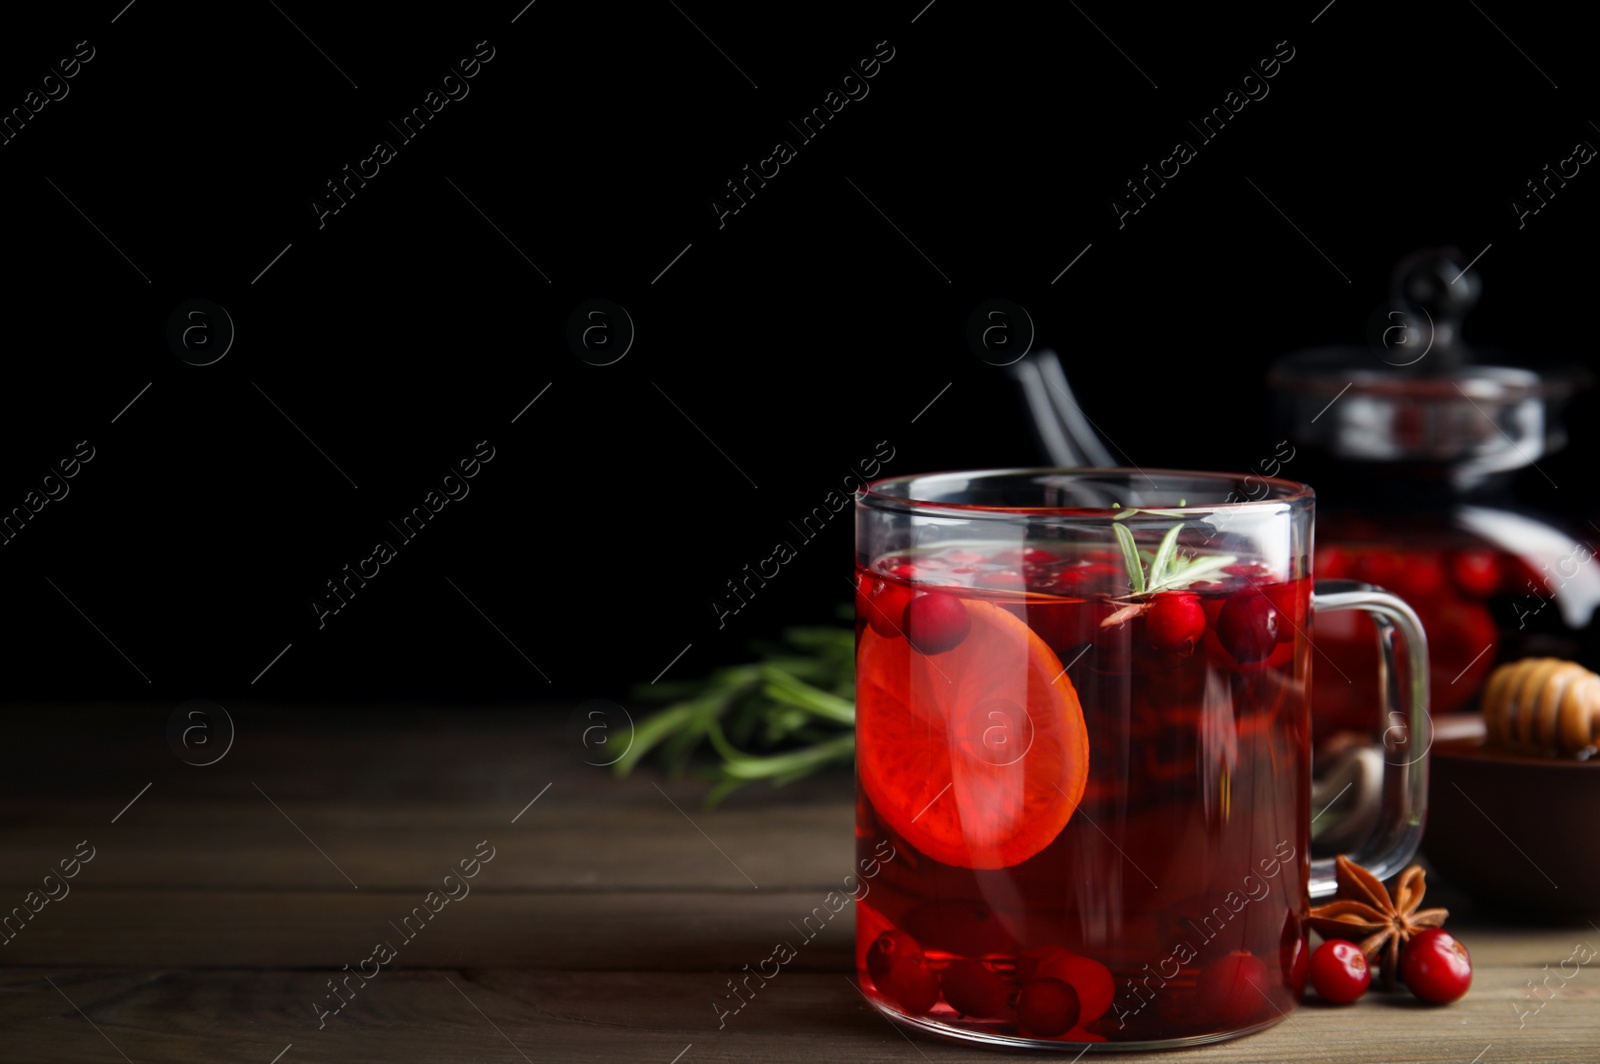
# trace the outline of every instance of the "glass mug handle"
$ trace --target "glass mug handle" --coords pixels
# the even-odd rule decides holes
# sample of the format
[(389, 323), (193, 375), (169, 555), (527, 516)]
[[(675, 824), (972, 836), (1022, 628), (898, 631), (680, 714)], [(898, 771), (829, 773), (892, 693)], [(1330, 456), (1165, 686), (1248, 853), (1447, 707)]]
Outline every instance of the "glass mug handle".
[[(1385, 766), (1382, 779), (1381, 806), (1373, 834), (1358, 850), (1348, 856), (1383, 881), (1399, 873), (1414, 856), (1421, 839), (1427, 804), (1427, 754), (1432, 738), (1429, 698), (1428, 652), (1425, 634), (1415, 612), (1399, 598), (1378, 588), (1352, 580), (1322, 580), (1315, 583), (1310, 606), (1315, 613), (1355, 609), (1366, 611), (1378, 629), (1380, 706)], [(1327, 898), (1335, 893), (1334, 858), (1312, 860), (1309, 886), (1312, 899)], [(1396, 651), (1396, 633), (1403, 637), (1403, 661)]]

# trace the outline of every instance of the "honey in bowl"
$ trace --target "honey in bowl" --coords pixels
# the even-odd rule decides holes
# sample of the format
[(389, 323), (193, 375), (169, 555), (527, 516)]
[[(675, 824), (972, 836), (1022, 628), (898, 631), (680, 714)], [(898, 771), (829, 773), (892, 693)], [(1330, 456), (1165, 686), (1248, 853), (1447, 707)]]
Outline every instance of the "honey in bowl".
[(1560, 921), (1600, 914), (1600, 846), (1593, 845), (1590, 826), (1600, 822), (1600, 758), (1595, 757), (1600, 725), (1600, 677), (1574, 662), (1533, 657), (1499, 666), (1488, 680), (1483, 699), (1485, 738), (1440, 741), (1431, 750), (1429, 816), (1423, 850), (1442, 878), (1497, 915), (1518, 921)]

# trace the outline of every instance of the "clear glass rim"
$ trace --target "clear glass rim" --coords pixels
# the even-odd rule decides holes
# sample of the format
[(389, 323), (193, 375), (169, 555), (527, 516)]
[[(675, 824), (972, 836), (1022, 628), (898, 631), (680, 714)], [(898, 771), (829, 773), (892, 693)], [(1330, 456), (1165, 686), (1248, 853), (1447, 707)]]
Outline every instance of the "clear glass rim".
[(1213, 513), (1279, 509), (1288, 503), (1292, 508), (1312, 505), (1316, 492), (1305, 483), (1253, 473), (1129, 467), (1016, 467), (966, 470), (952, 470), (903, 475), (873, 480), (857, 496), (857, 506), (921, 516), (1014, 521), (1026, 517), (1066, 517), (1110, 520), (1123, 510), (1111, 507), (998, 506), (931, 501), (887, 493), (884, 489), (924, 480), (959, 477), (971, 479), (1027, 476), (1096, 477), (1121, 476), (1146, 480), (1159, 489), (1158, 479), (1165, 478), (1178, 491), (1177, 481), (1215, 483), (1220, 493), (1248, 479), (1267, 485), (1269, 492), (1262, 499), (1161, 506), (1154, 508), (1195, 519)]

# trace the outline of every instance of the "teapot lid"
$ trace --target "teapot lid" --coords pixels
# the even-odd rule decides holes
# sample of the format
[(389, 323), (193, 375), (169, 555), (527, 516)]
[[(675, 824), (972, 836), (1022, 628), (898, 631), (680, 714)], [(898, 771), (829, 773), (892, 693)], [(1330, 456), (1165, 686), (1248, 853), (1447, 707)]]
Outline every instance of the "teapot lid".
[(1267, 376), (1278, 416), (1293, 441), (1352, 461), (1428, 463), (1449, 466), (1452, 479), (1467, 487), (1491, 474), (1527, 467), (1566, 444), (1560, 409), (1573, 392), (1592, 383), (1590, 374), (1578, 367), (1525, 368), (1508, 365), (1494, 352), (1472, 348), (1462, 341), (1461, 323), (1481, 295), (1481, 279), (1458, 249), (1422, 249), (1399, 261), (1392, 276), (1391, 297), (1368, 317), (1368, 346), (1325, 347), (1296, 352), (1278, 359)]

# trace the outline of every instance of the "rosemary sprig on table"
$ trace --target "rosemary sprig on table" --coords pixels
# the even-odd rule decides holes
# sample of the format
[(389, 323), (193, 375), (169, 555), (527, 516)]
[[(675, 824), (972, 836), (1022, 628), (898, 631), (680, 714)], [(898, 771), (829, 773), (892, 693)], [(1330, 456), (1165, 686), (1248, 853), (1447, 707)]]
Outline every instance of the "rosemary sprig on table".
[[(627, 775), (653, 752), (677, 775), (689, 771), (695, 753), (707, 744), (719, 759), (705, 804), (712, 807), (740, 786), (763, 779), (777, 786), (808, 776), (830, 765), (852, 762), (855, 750), (854, 660), (855, 642), (853, 626), (787, 628), (778, 644), (755, 644), (756, 662), (719, 669), (703, 680), (639, 687), (635, 697), (674, 700), (636, 725), (632, 746), (613, 768), (618, 775)], [(1154, 552), (1139, 548), (1133, 532), (1122, 521), (1137, 513), (1188, 518), (1186, 510), (1119, 507), (1112, 524), (1127, 568), (1130, 591), (1114, 599), (1121, 607), (1102, 621), (1105, 626), (1117, 625), (1149, 608), (1153, 594), (1187, 587), (1216, 573), (1237, 560), (1235, 555), (1201, 555), (1183, 552), (1177, 544), (1184, 522), (1169, 528)], [(853, 613), (845, 606), (840, 615), (848, 620)]]
[(613, 767), (618, 775), (626, 775), (654, 750), (676, 775), (688, 771), (695, 752), (708, 743), (721, 761), (711, 777), (717, 781), (704, 803), (710, 808), (744, 784), (764, 779), (777, 786), (808, 776), (831, 764), (852, 762), (855, 749), (854, 662), (855, 644), (853, 627), (816, 626), (787, 628), (778, 644), (756, 643), (757, 662), (715, 670), (708, 679), (637, 688), (637, 697), (669, 697), (675, 701), (638, 723), (629, 752)]

